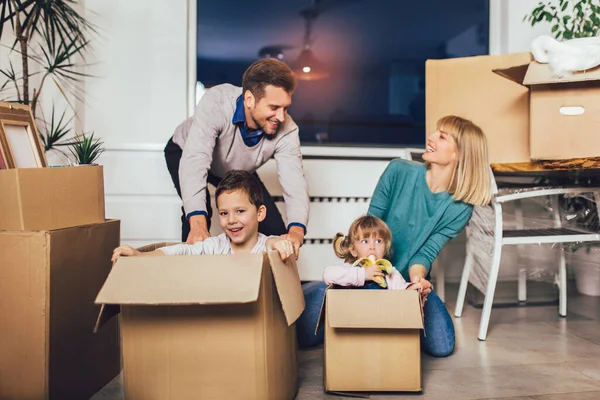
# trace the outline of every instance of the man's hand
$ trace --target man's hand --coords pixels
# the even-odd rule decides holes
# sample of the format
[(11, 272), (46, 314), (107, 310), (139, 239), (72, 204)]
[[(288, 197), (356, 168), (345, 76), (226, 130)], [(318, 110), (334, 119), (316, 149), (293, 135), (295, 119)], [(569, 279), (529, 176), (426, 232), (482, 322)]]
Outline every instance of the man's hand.
[(207, 217), (203, 215), (195, 215), (189, 218), (190, 228), (190, 232), (188, 235), (186, 242), (188, 244), (192, 244), (203, 241), (211, 236), (207, 228)]
[(297, 260), (299, 254), (299, 250), (303, 243), (304, 239), (304, 228), (297, 226), (293, 226), (289, 228), (288, 234), (282, 235), (281, 238), (288, 240), (292, 243), (294, 249), (294, 253)]

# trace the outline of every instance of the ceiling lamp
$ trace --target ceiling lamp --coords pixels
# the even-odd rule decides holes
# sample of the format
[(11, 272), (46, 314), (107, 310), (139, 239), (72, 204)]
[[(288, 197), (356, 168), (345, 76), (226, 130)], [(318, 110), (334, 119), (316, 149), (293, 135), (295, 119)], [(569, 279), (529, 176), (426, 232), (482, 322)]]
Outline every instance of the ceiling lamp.
[(317, 80), (327, 78), (329, 74), (323, 63), (316, 58), (310, 47), (312, 42), (311, 35), (312, 24), (318, 15), (316, 8), (304, 10), (300, 13), (305, 20), (306, 26), (304, 41), (304, 47), (297, 59), (292, 63), (292, 67), (298, 79), (308, 81)]

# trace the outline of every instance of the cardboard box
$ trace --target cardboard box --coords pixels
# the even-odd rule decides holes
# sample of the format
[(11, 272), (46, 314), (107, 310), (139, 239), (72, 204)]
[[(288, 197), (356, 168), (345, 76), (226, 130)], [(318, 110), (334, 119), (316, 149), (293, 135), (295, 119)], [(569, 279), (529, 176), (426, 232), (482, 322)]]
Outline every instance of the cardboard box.
[(293, 399), (298, 389), (297, 346), (294, 323), (304, 309), (304, 298), (294, 259), (284, 265), (275, 251), (270, 254), (150, 257), (119, 258), (95, 301), (104, 306), (97, 327), (112, 316), (121, 305), (120, 321), (123, 355), (123, 370), (126, 399), (131, 400), (235, 399), (276, 400)]
[(411, 290), (330, 289), (326, 291), (325, 312), (324, 382), (326, 392), (417, 392), (422, 390), (420, 335), (423, 324), (419, 292)]
[(59, 229), (76, 226), (103, 222), (105, 218), (105, 209), (103, 171), (102, 166), (80, 166), (76, 167), (50, 168), (33, 168), (0, 170), (0, 230), (22, 230), (26, 231)]
[(494, 73), (493, 70), (506, 68), (529, 63), (531, 57), (529, 53), (520, 53), (495, 56), (483, 56), (438, 60), (427, 60), (426, 65), (426, 131), (428, 135), (435, 131), (437, 121), (443, 116), (452, 114), (470, 119), (482, 128), (487, 137), (491, 163), (509, 163), (530, 162), (529, 115), (529, 94), (527, 88), (513, 83)]
[(556, 77), (548, 64), (540, 64), (534, 61), (530, 63), (516, 64), (512, 68), (496, 70), (498, 74), (520, 84), (522, 88), (529, 88), (530, 94), (530, 157), (534, 160), (551, 160), (596, 157), (600, 157), (600, 137), (597, 133), (600, 116), (600, 67), (585, 72), (577, 73), (561, 78)]
[(120, 353), (118, 331), (116, 321), (112, 321), (98, 335), (92, 332), (99, 308), (94, 302), (94, 298), (110, 271), (112, 250), (119, 245), (119, 221), (113, 220), (102, 223), (48, 231), (0, 231), (0, 263), (2, 274), (0, 281), (0, 356), (0, 399), (38, 400), (43, 399), (88, 399), (120, 373)]

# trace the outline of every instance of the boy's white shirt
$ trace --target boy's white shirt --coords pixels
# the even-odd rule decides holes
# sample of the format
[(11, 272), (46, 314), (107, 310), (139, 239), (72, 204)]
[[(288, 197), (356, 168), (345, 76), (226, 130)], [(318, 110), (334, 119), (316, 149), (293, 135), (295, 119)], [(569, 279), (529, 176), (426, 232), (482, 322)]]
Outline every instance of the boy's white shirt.
[[(197, 242), (194, 244), (179, 244), (163, 247), (158, 249), (168, 256), (179, 255), (225, 255), (234, 254), (229, 237), (224, 233), (223, 233), (215, 237), (210, 237), (201, 242)], [(266, 240), (269, 238), (263, 234), (258, 233), (258, 240), (256, 244), (249, 253), (255, 254), (267, 251), (266, 246)]]

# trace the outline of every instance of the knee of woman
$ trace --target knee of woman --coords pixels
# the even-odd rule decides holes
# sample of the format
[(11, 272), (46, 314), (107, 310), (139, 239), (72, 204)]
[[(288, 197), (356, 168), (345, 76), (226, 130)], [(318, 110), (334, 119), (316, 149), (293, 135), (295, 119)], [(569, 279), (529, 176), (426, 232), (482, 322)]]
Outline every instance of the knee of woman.
[(424, 343), (423, 350), (429, 355), (433, 357), (441, 358), (449, 356), (453, 353), (455, 345), (455, 341), (454, 337), (448, 337), (443, 340), (429, 340)]

